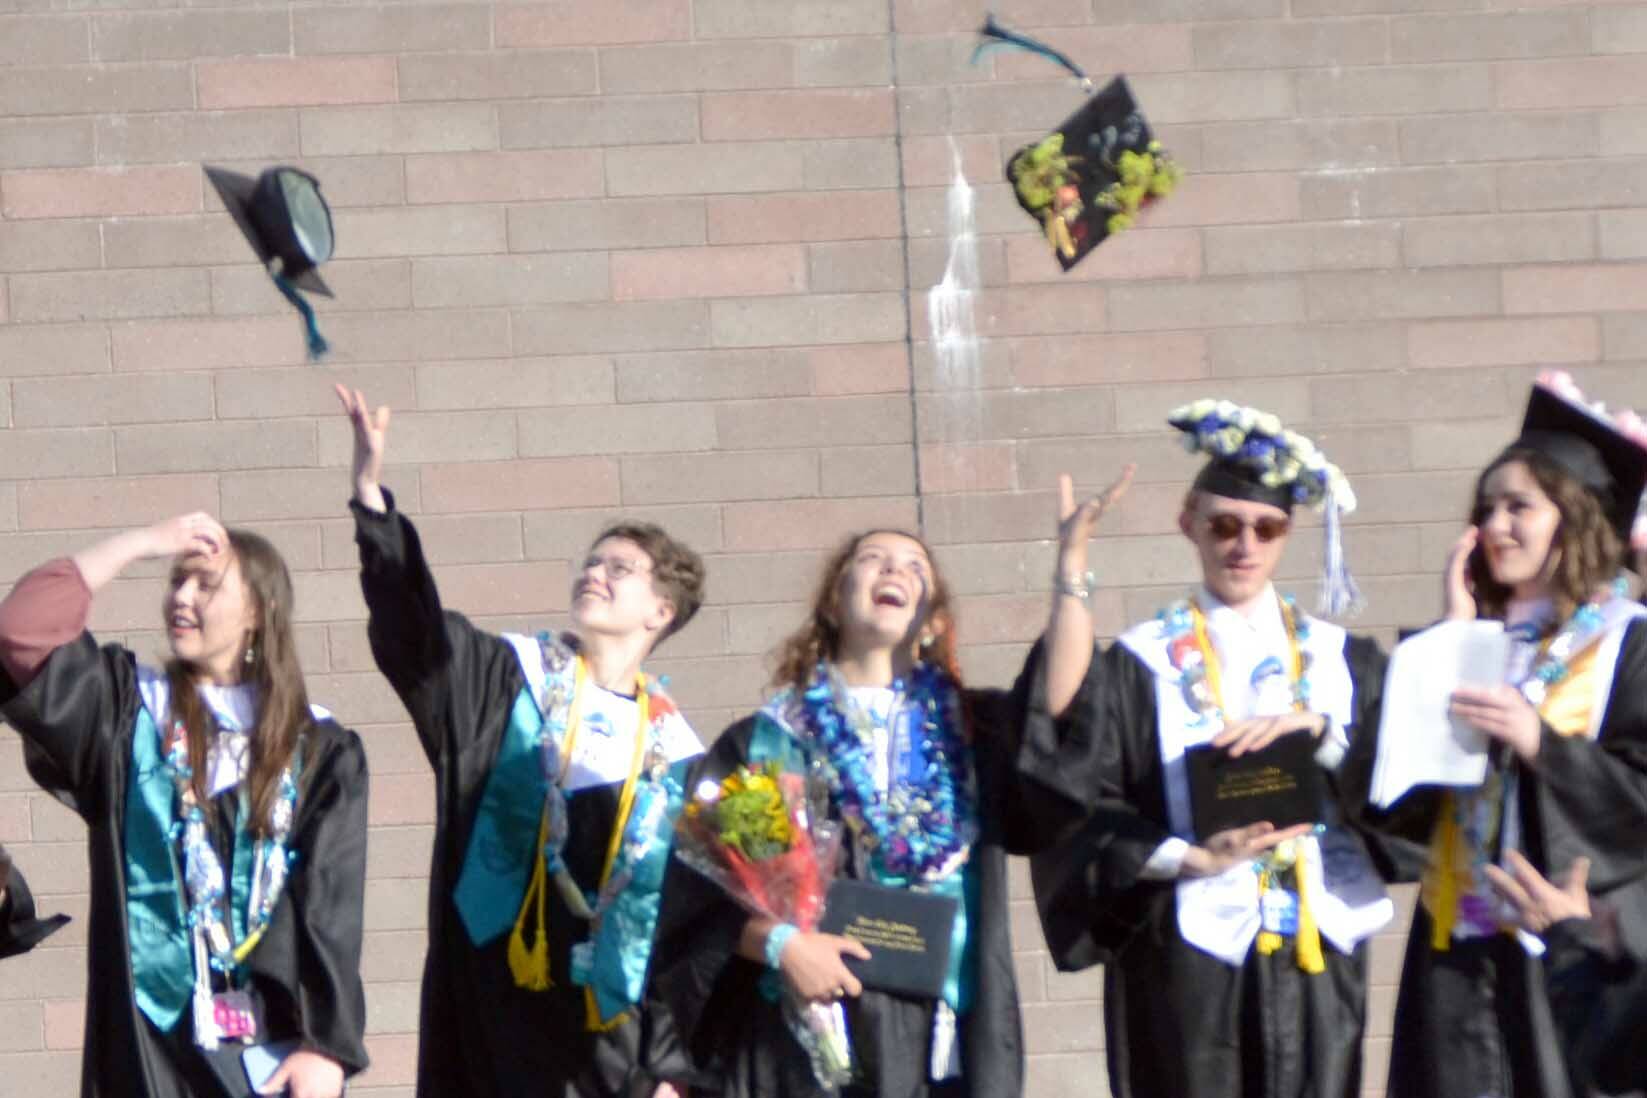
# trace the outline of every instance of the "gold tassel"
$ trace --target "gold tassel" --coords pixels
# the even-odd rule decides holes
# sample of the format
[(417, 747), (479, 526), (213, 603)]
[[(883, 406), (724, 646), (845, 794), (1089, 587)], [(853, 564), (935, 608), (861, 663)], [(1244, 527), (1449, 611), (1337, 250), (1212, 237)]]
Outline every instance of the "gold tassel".
[[(546, 991), (554, 986), (550, 973), (545, 905), (547, 889), (547, 870), (543, 848), (547, 839), (548, 815), (546, 806), (542, 819), (536, 849), (537, 855), (530, 881), (508, 944), (508, 961), (516, 986), (532, 991)], [(524, 931), (529, 911), (535, 908), (535, 939), (530, 949), (525, 943)]]
[(603, 1033), (615, 1030), (627, 1023), (631, 1017), (631, 1012), (627, 1010), (621, 1012), (609, 1021), (602, 1021), (594, 990), (586, 986), (585, 990), (586, 1012), (586, 1030), (590, 1032)]
[[(1274, 954), (1281, 948), (1282, 940), (1280, 934), (1267, 930), (1261, 929), (1256, 941), (1256, 949), (1260, 955), (1268, 956)], [(1260, 872), (1258, 880), (1258, 887), (1261, 912), (1263, 897), (1271, 886), (1272, 875), (1270, 870), (1266, 869)]]
[(1298, 921), (1295, 945), (1299, 967), (1308, 974), (1315, 975), (1325, 972), (1325, 964), (1319, 931), (1309, 898), (1308, 855), (1307, 850), (1300, 850), (1295, 865), (1298, 900)]
[(1455, 796), (1449, 793), (1443, 796), (1439, 820), (1431, 843), (1430, 862), (1423, 882), (1421, 895), (1431, 922), (1430, 946), (1433, 951), (1446, 953), (1449, 949), (1459, 901), (1458, 863), (1461, 857), (1462, 837), (1457, 826)]

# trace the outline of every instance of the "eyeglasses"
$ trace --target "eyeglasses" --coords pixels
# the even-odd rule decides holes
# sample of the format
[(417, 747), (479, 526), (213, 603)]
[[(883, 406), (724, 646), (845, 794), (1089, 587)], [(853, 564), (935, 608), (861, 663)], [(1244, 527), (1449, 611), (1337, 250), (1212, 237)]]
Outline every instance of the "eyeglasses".
[(633, 574), (644, 574), (651, 570), (649, 566), (635, 560), (611, 555), (606, 556), (590, 555), (582, 562), (581, 571), (586, 572), (598, 566), (603, 568), (608, 579), (614, 582), (618, 582)]
[(1237, 539), (1247, 528), (1251, 528), (1259, 542), (1268, 543), (1287, 535), (1290, 530), (1290, 518), (1261, 517), (1249, 524), (1236, 514), (1223, 513), (1205, 517), (1210, 531), (1218, 541), (1231, 541)]

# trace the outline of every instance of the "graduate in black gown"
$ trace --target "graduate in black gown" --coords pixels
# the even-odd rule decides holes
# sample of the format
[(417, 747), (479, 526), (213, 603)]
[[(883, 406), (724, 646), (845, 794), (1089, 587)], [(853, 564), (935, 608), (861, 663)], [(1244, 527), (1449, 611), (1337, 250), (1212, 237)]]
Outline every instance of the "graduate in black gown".
[[(1294, 504), (1353, 508), (1347, 483), (1310, 443), (1261, 412), (1206, 400), (1175, 412), (1171, 420), (1209, 460), (1187, 494), (1178, 525), (1199, 556), (1203, 583), (1185, 599), (1125, 633), (1106, 651), (1093, 646), (1093, 621), (1074, 603), (1063, 608), (1077, 623), (1058, 639), (1081, 651), (1075, 680), (1053, 690), (1049, 711), (1083, 728), (1095, 751), (1065, 778), (1095, 809), (1077, 836), (1032, 861), (1032, 878), (1049, 949), (1063, 971), (1104, 964), (1104, 1008), (1110, 1088), (1120, 1098), (1353, 1098), (1359, 1093), (1366, 976), (1366, 940), (1394, 915), (1380, 880), (1394, 869), (1325, 803), (1318, 824), (1278, 828), (1265, 819), (1203, 835), (1195, 829), (1185, 751), (1209, 744), (1238, 756), (1298, 734), (1317, 740), (1313, 763), (1332, 774), (1356, 734), (1376, 726), (1385, 660), (1374, 642), (1305, 614), (1270, 584), (1289, 534)], [(1351, 596), (1354, 586), (1343, 572), (1330, 588)]]
[[(828, 814), (847, 823), (844, 875), (890, 888), (919, 890), (955, 897), (959, 912), (942, 996), (913, 997), (862, 986), (845, 961), (865, 954), (854, 940), (750, 917), (706, 879), (676, 859), (659, 936), (656, 981), (709, 1080), (701, 1091), (731, 1098), (808, 1098), (823, 1092), (802, 1050), (782, 1021), (777, 998), (784, 988), (804, 1002), (843, 1002), (857, 1078), (842, 1091), (853, 1098), (1015, 1098), (1023, 1092), (1023, 1043), (1009, 929), (1007, 855), (1033, 852), (1080, 818), (1080, 801), (1059, 797), (1054, 786), (1064, 753), (1085, 754), (1085, 748), (1061, 744), (1051, 720), (1037, 722), (1035, 736), (1023, 735), (1024, 712), (1044, 707), (1044, 675), (1036, 653), (1012, 693), (961, 688), (955, 660), (957, 629), (948, 589), (925, 543), (902, 531), (874, 531), (848, 538), (825, 565), (808, 620), (779, 650), (774, 695), (763, 708), (724, 731), (694, 780), (717, 782), (741, 765), (772, 761), (801, 774), (818, 762), (828, 775)], [(1102, 498), (1076, 508), (1066, 489), (1062, 538), (1082, 544), (1101, 510), (1125, 491), (1125, 476)], [(1085, 597), (1078, 579), (1059, 599)]]
[(25, 953), (69, 921), (68, 916), (61, 915), (44, 918), (36, 917), (34, 901), (26, 881), (3, 846), (0, 846), (0, 959)]
[(1622, 957), (1633, 964), (1647, 956), (1647, 639), (1647, 609), (1631, 599), (1619, 569), (1647, 472), (1647, 447), (1588, 409), (1566, 375), (1550, 375), (1533, 388), (1521, 435), (1488, 465), (1477, 482), (1469, 525), (1454, 547), (1445, 581), (1448, 617), (1500, 619), (1511, 637), (1510, 665), (1501, 684), (1462, 687), (1451, 696), (1452, 712), (1490, 737), (1496, 762), (1482, 788), (1449, 792), (1420, 787), (1370, 821), (1428, 846), (1427, 866), (1408, 944), (1397, 1005), (1389, 1087), (1390, 1098), (1567, 1098), (1571, 1090), (1538, 943), (1497, 900), (1487, 868), (1516, 850), (1546, 876), (1564, 876), (1580, 857), (1588, 860), (1588, 889), (1616, 912)]
[[(27, 574), (0, 606), (0, 713), (23, 736), (26, 766), (37, 782), (76, 811), (87, 824), (91, 875), (88, 975), (82, 1093), (87, 1098), (233, 1098), (253, 1093), (249, 1061), (261, 1060), (267, 1089), (304, 1098), (338, 1098), (346, 1077), (366, 1067), (364, 994), (360, 977), (367, 823), (367, 773), (359, 737), (308, 703), (292, 630), (294, 604), (290, 577), (277, 551), (256, 533), (224, 529), (208, 515), (192, 514), (119, 535)], [(93, 596), (132, 562), (173, 558), (162, 612), (172, 656), (164, 668), (150, 668), (119, 644), (100, 647), (85, 628)]]
[(573, 575), (571, 634), (488, 634), (442, 604), (416, 530), (380, 482), (389, 410), (370, 411), (362, 394), (338, 388), (355, 433), (353, 513), (374, 659), (406, 706), (435, 775), (437, 814), (429, 897), (429, 943), (422, 990), (418, 1090), (422, 1098), (483, 1095), (493, 1098), (591, 1098), (667, 1094), (691, 1075), (665, 1014), (649, 1003), (645, 983), (661, 887), (687, 771), (703, 748), (660, 685), (640, 672), (643, 658), (692, 618), (703, 598), (703, 565), (697, 554), (652, 524), (618, 523), (598, 537)]

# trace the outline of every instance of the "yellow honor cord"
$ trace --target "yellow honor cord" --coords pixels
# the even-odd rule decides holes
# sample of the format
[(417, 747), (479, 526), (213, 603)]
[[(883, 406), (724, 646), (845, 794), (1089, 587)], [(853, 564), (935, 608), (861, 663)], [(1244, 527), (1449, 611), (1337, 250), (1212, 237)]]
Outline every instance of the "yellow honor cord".
[[(1297, 886), (1298, 908), (1295, 944), (1299, 967), (1311, 975), (1326, 971), (1318, 927), (1309, 897), (1306, 859), (1301, 852), (1294, 862)], [(1220, 666), (1208, 632), (1206, 618), (1197, 600), (1190, 601), (1194, 636), (1203, 659), (1207, 686), (1220, 719), (1228, 720), (1224, 707)], [(1280, 607), (1287, 634), (1295, 687), (1303, 679), (1304, 663), (1296, 615), (1283, 600)], [(1279, 950), (1282, 944), (1282, 935), (1261, 928), (1256, 941), (1257, 952), (1268, 956)], [(1261, 908), (1263, 895), (1274, 885), (1274, 875), (1266, 867), (1258, 875), (1258, 890)], [(1302, 698), (1295, 698), (1294, 711), (1303, 711), (1305, 707)]]
[[(637, 725), (631, 768), (621, 793), (617, 820), (610, 835), (599, 886), (604, 890), (616, 863), (632, 811), (639, 778), (643, 768), (649, 736), (650, 708), (645, 676), (641, 673), (636, 679), (637, 711)], [(629, 1019), (631, 1013), (625, 1010), (609, 1021), (603, 1021), (593, 987), (585, 986), (586, 1029), (592, 1032), (606, 1032), (616, 1029)]]

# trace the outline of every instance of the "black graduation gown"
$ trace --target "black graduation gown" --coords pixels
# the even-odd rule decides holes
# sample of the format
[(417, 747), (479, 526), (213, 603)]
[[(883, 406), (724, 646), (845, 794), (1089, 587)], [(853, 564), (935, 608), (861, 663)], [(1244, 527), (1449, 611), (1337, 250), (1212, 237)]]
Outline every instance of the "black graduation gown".
[[(250, 1093), (237, 1049), (226, 1045), (210, 1058), (194, 1046), (189, 1010), (169, 1033), (160, 1032), (135, 1003), (125, 902), (126, 872), (123, 842), (132, 735), (141, 705), (135, 656), (120, 646), (97, 647), (89, 632), (57, 649), (21, 692), (0, 672), (4, 718), (23, 735), (27, 768), (38, 783), (76, 811), (87, 824), (91, 879), (88, 974), (82, 1098), (219, 1098)], [(250, 988), (263, 1005), (265, 1042), (299, 1038), (306, 1047), (338, 1061), (351, 1076), (365, 1068), (365, 1003), (360, 974), (367, 830), (367, 776), (364, 750), (357, 735), (328, 719), (311, 722), (303, 736), (303, 764), (291, 846), (299, 855), (267, 929), (247, 963)]]
[[(436, 777), (437, 814), (428, 906), (429, 940), (421, 996), (418, 1092), (424, 1098), (526, 1098), (650, 1095), (658, 1080), (685, 1078), (691, 1071), (660, 1011), (642, 1008), (639, 1019), (602, 1034), (587, 1032), (584, 989), (569, 982), (571, 948), (588, 936), (588, 923), (569, 912), (556, 889), (549, 889), (547, 917), (552, 988), (541, 993), (517, 988), (507, 961), (508, 933), (476, 949), (452, 900), (482, 796), (519, 693), (526, 684), (515, 651), (505, 640), (476, 628), (461, 615), (444, 611), (415, 528), (390, 502), (387, 513), (375, 513), (353, 502), (373, 657), (408, 709)], [(569, 838), (562, 856), (574, 879), (586, 893), (597, 890), (610, 833), (617, 821), (621, 783), (581, 789), (568, 797)]]
[[(1570, 1094), (1561, 1033), (1572, 1022), (1554, 1017), (1544, 966), (1509, 935), (1453, 941), (1444, 953), (1430, 949), (1431, 920), (1420, 903), (1413, 919), (1398, 995), (1388, 1091), (1391, 1098), (1567, 1098)], [(1561, 876), (1579, 855), (1592, 859), (1588, 890), (1617, 910), (1625, 955), (1637, 964), (1647, 957), (1647, 669), (1647, 619), (1628, 624), (1598, 737), (1562, 736), (1545, 724), (1538, 759), (1531, 767), (1515, 759), (1524, 853), (1545, 876)], [(1368, 823), (1427, 846), (1441, 806), (1438, 792), (1420, 788), (1383, 813), (1365, 808)], [(1351, 755), (1362, 804), (1376, 746), (1364, 740)]]
[[(1025, 708), (1044, 711), (1038, 647), (1012, 692), (966, 690), (981, 829), (969, 861), (977, 880), (975, 993), (969, 1010), (958, 1018), (963, 1078), (940, 1086), (928, 1082), (934, 1000), (906, 998), (871, 989), (845, 1003), (854, 1059), (866, 1085), (846, 1093), (884, 1098), (1016, 1098), (1023, 1092), (1024, 1052), (1010, 933), (1007, 856), (1040, 850), (1080, 818), (1080, 804), (1058, 796), (1054, 784), (1063, 753), (1051, 721), (1040, 722), (1037, 737), (1020, 736)], [(764, 998), (758, 987), (764, 968), (737, 955), (738, 940), (748, 915), (705, 878), (676, 858), (672, 863), (659, 929), (653, 985), (677, 1018), (707, 1084), (693, 1092), (733, 1098), (817, 1098), (822, 1095), (803, 1052), (785, 1028), (778, 1006)], [(722, 778), (747, 761), (756, 720), (748, 716), (722, 733), (692, 781)], [(848, 850), (844, 874), (861, 876)]]
[[(1031, 861), (1040, 918), (1054, 962), (1066, 972), (1104, 963), (1104, 1006), (1110, 1086), (1118, 1098), (1356, 1098), (1360, 1089), (1362, 1032), (1365, 1016), (1366, 946), (1346, 956), (1323, 939), (1326, 972), (1311, 977), (1298, 968), (1291, 942), (1268, 957), (1253, 949), (1239, 969), (1186, 942), (1178, 929), (1175, 881), (1143, 879), (1144, 864), (1171, 832), (1160, 753), (1154, 674), (1134, 653), (1117, 643), (1095, 657), (1066, 719), (1091, 728), (1084, 738), (1095, 747), (1082, 764), (1065, 770), (1068, 792), (1085, 794), (1094, 810), (1075, 837)], [(1354, 685), (1352, 736), (1377, 727), (1386, 658), (1372, 639), (1348, 636), (1344, 653)], [(1397, 851), (1357, 836), (1385, 880), (1398, 878)], [(1328, 805), (1329, 823), (1336, 822), (1337, 808)]]

